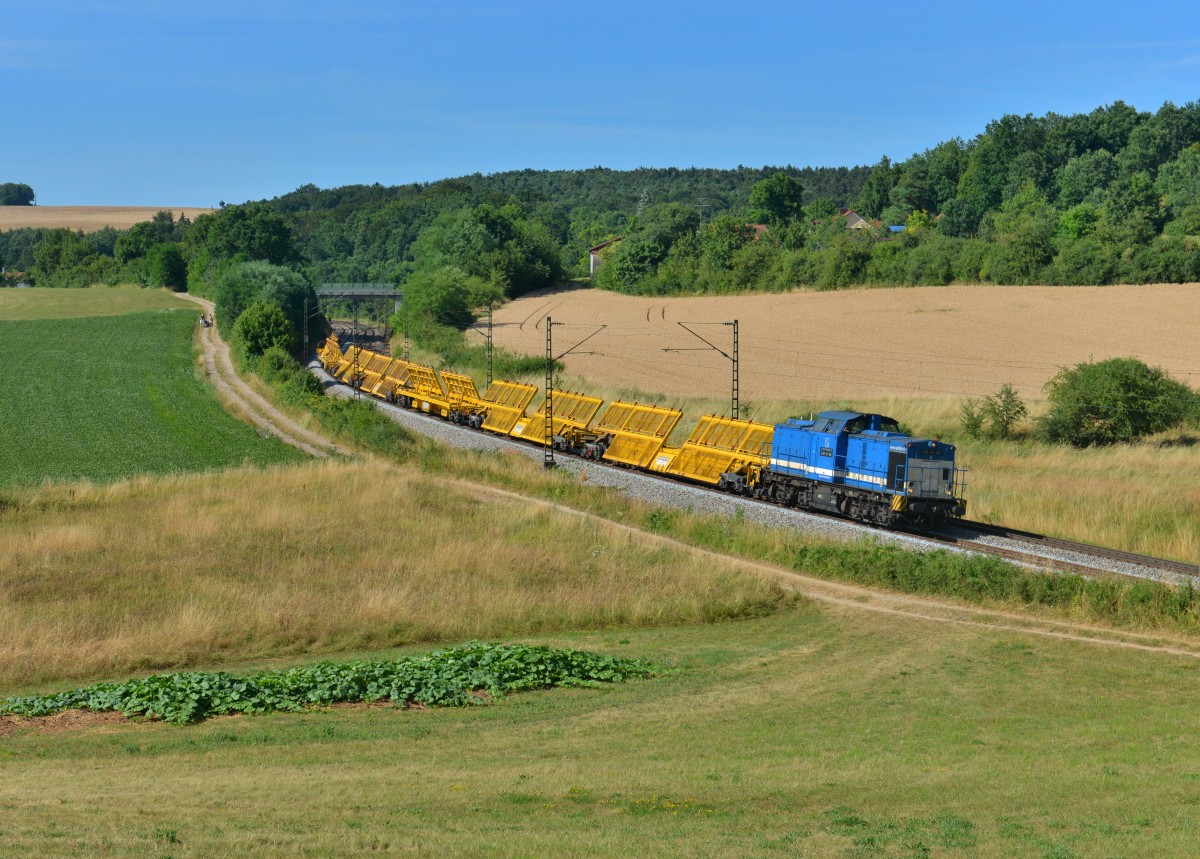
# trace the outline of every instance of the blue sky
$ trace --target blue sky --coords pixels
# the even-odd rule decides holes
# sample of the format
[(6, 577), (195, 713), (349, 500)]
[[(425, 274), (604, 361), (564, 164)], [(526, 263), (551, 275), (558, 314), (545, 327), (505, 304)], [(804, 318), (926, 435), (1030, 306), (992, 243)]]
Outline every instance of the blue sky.
[(572, 2), (568, 0), (337, 2), (227, 2), (0, 0), (0, 95), (6, 127), (0, 135), (0, 180), (30, 183), (42, 205), (207, 205), (273, 197), (305, 184), (400, 183), (521, 168), (875, 164), (882, 154), (901, 159), (951, 137), (971, 138), (1003, 113), (1077, 113), (1121, 99), (1144, 111), (1200, 98), (1200, 3), (848, 3)]

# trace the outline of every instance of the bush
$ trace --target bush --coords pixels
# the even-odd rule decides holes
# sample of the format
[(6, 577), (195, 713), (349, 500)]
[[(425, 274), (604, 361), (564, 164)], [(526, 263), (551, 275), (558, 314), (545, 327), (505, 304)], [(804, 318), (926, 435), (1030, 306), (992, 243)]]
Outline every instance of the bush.
[(967, 435), (973, 438), (987, 437), (997, 439), (1010, 439), (1016, 426), (1029, 415), (1026, 406), (1011, 384), (1005, 383), (996, 394), (986, 396), (980, 399), (965, 399), (960, 404), (960, 424)]
[(1152, 368), (1136, 358), (1116, 358), (1098, 362), (1086, 362), (1060, 372), (1045, 386), (1052, 409), (1040, 422), (1039, 429), (1046, 440), (1081, 447), (1127, 442), (1180, 425), (1197, 407), (1197, 394), (1184, 384), (1171, 378), (1161, 368)]
[(166, 287), (177, 292), (187, 290), (187, 266), (179, 245), (174, 243), (162, 243), (152, 247), (146, 257), (146, 270), (149, 281), (153, 286)]
[(980, 438), (984, 433), (984, 424), (985, 418), (981, 401), (973, 398), (967, 398), (960, 403), (960, 424), (965, 433), (972, 438)]
[(1014, 427), (1028, 416), (1027, 408), (1011, 384), (1005, 383), (996, 394), (987, 396), (983, 399), (982, 411), (990, 426), (990, 433), (994, 438), (1007, 439), (1012, 435)]
[[(305, 306), (312, 313), (318, 306), (315, 292), (303, 276), (287, 268), (264, 262), (237, 262), (226, 264), (216, 283), (214, 294), (218, 319), (226, 322), (237, 319), (255, 301), (271, 302), (281, 308), (289, 325), (294, 348), (302, 339), (305, 320)], [(320, 330), (323, 323), (319, 317), (310, 321), (313, 330)]]
[(272, 348), (288, 351), (295, 350), (295, 342), (291, 324), (281, 308), (273, 302), (259, 300), (254, 302), (238, 316), (233, 329), (233, 341), (240, 349), (244, 357), (252, 359), (262, 355)]

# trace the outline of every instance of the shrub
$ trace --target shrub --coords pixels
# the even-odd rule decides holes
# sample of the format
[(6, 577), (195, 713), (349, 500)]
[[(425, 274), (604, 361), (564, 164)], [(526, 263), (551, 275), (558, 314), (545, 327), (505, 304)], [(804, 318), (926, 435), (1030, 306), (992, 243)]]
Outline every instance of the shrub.
[(152, 247), (146, 257), (146, 272), (151, 285), (165, 287), (177, 292), (186, 290), (187, 282), (187, 266), (179, 245), (174, 243), (162, 243)]
[(1014, 427), (1028, 416), (1028, 409), (1012, 386), (1013, 385), (1005, 383), (996, 394), (984, 397), (982, 404), (982, 413), (990, 425), (990, 433), (994, 438), (1007, 439), (1012, 435)]
[(272, 302), (259, 300), (253, 303), (237, 317), (233, 330), (233, 338), (245, 357), (252, 359), (261, 355), (273, 347), (289, 352), (296, 347), (291, 324), (280, 306)]
[(1006, 439), (1010, 438), (1016, 425), (1027, 417), (1028, 411), (1026, 406), (1011, 384), (1005, 383), (996, 394), (986, 396), (980, 399), (965, 399), (960, 404), (960, 424), (967, 435), (973, 438), (989, 437), (999, 439)]
[(983, 434), (985, 417), (981, 401), (973, 398), (967, 398), (960, 403), (960, 424), (967, 435), (972, 438), (980, 438)]
[(1161, 368), (1152, 368), (1136, 358), (1115, 358), (1097, 362), (1084, 362), (1072, 368), (1062, 370), (1045, 386), (1052, 408), (1041, 421), (1039, 429), (1046, 440), (1080, 447), (1127, 442), (1179, 425), (1196, 410), (1197, 395), (1188, 386), (1171, 378)]
[[(305, 321), (305, 308), (311, 314), (318, 306), (315, 292), (303, 276), (287, 268), (257, 261), (226, 263), (216, 283), (214, 294), (217, 318), (224, 323), (235, 320), (255, 301), (266, 301), (279, 305), (289, 323), (294, 345), (302, 340)], [(314, 330), (321, 330), (322, 322), (318, 317), (309, 321)]]

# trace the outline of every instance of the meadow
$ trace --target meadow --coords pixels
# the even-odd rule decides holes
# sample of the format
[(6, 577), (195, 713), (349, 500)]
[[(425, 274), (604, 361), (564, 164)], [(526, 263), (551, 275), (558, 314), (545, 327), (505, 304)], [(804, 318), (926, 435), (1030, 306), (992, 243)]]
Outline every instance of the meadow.
[(704, 622), (770, 613), (794, 598), (773, 584), (729, 566), (701, 567), (688, 554), (641, 542), (613, 525), (575, 518), (532, 500), (486, 492), (467, 484), (371, 460), (235, 469), (207, 474), (144, 478), (101, 485), (68, 485), (13, 492), (0, 516), (0, 693), (15, 694), (31, 684), (303, 654), (330, 654), (411, 643), (522, 635), (557, 630)]
[(195, 363), (192, 336), (199, 315), (192, 306), (159, 291), (122, 288), (82, 290), (6, 290), (0, 293), (0, 337), (7, 356), (5, 396), (0, 397), (0, 486), (28, 485), (48, 480), (110, 480), (134, 474), (218, 469), (247, 462), (264, 464), (297, 460), (301, 454), (273, 439), (260, 437), (253, 428), (225, 413)]
[(168, 309), (188, 309), (197, 312), (195, 306), (166, 291), (125, 286), (121, 287), (95, 286), (87, 289), (0, 289), (0, 321), (41, 320), (123, 315), (137, 312)]
[(12, 855), (327, 856), (376, 852), (444, 855), (966, 857), (1194, 856), (1199, 838), (1194, 817), (1200, 798), (1200, 756), (1190, 732), (1198, 670), (1197, 660), (1052, 640), (1013, 632), (801, 605), (769, 616), (728, 624), (595, 631), (536, 636), (548, 643), (652, 660), (678, 669), (668, 676), (596, 689), (533, 691), (464, 710), (349, 707), (298, 714), (217, 718), (189, 728), (111, 720), (73, 726), (69, 720), (0, 740), (0, 826)]

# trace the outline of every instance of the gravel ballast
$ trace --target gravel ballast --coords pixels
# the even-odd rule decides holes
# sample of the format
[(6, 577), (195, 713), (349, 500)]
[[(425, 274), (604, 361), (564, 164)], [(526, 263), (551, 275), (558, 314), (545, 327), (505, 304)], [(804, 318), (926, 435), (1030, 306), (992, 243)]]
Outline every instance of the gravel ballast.
[[(595, 485), (618, 489), (629, 497), (649, 504), (725, 516), (741, 515), (746, 519), (772, 528), (785, 528), (846, 542), (858, 541), (864, 537), (918, 551), (971, 551), (913, 535), (882, 530), (852, 522), (782, 507), (605, 464), (556, 454), (556, 468)], [(366, 396), (377, 408), (403, 427), (452, 447), (475, 450), (516, 453), (541, 461), (545, 455), (542, 448), (458, 425)], [(1053, 547), (1035, 546), (997, 536), (971, 535), (975, 541), (1040, 557), (1083, 565), (1106, 572), (1178, 585), (1191, 580), (1188, 576), (1116, 560), (1102, 559)], [(308, 367), (324, 384), (328, 395), (344, 398), (355, 396), (354, 390), (329, 375), (316, 361)]]

